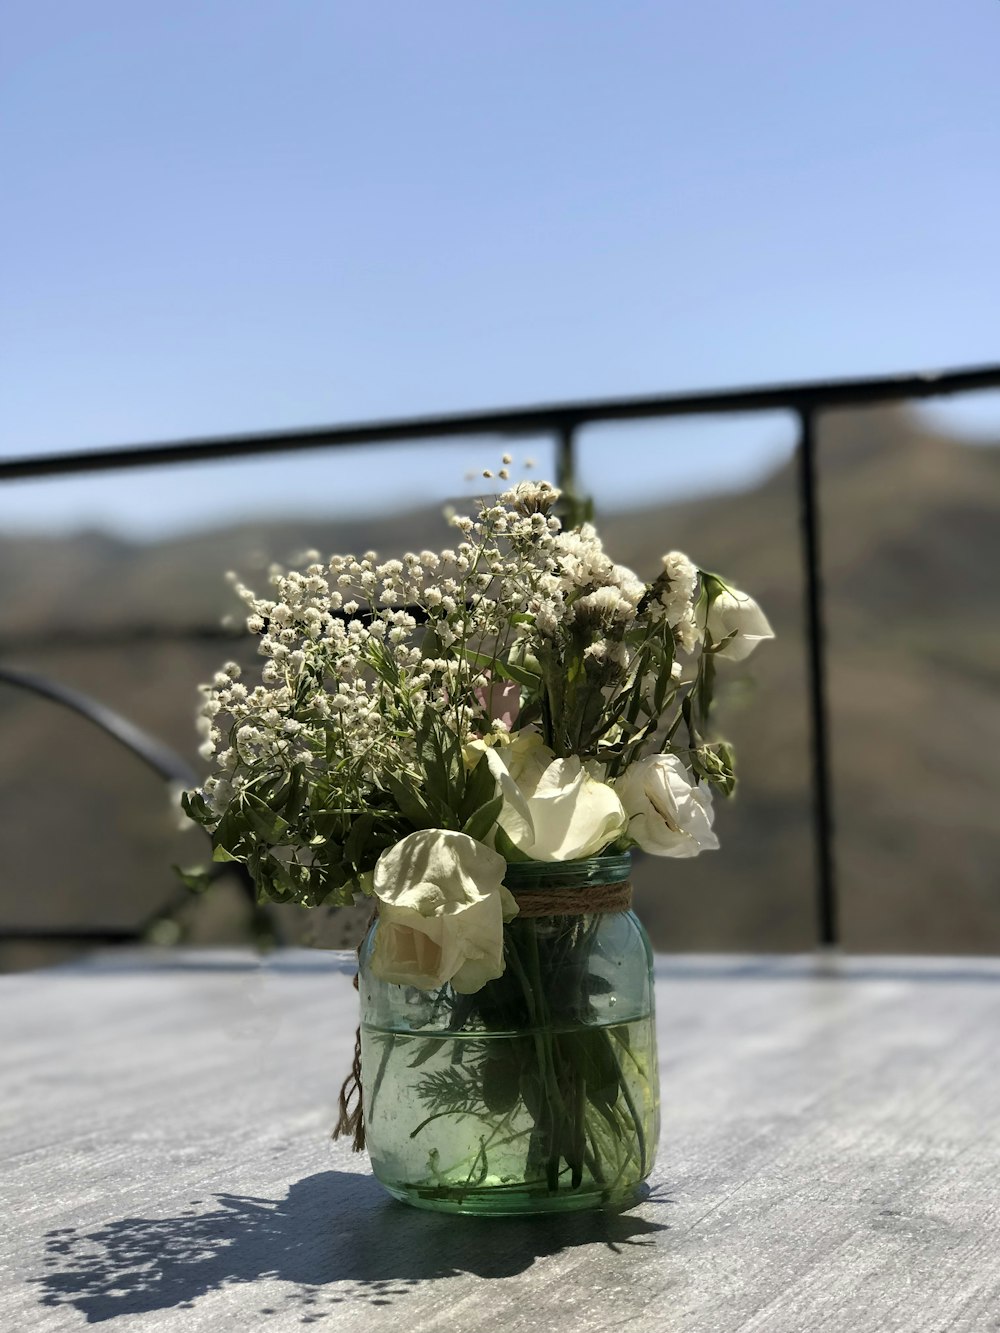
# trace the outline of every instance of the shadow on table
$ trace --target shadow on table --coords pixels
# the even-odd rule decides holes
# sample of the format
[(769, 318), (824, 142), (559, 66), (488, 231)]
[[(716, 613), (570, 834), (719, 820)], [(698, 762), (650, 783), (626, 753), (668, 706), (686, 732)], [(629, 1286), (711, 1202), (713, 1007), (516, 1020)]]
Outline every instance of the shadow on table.
[[(190, 1306), (200, 1296), (228, 1285), (273, 1280), (293, 1285), (292, 1292), (275, 1294), (282, 1309), (298, 1305), (304, 1323), (319, 1320), (335, 1305), (350, 1301), (386, 1306), (425, 1280), (469, 1273), (485, 1278), (508, 1278), (529, 1269), (537, 1259), (577, 1246), (599, 1243), (611, 1248), (646, 1243), (666, 1226), (630, 1213), (585, 1213), (525, 1219), (460, 1218), (415, 1210), (388, 1199), (370, 1175), (330, 1170), (292, 1184), (285, 1198), (278, 1201), (226, 1194), (213, 1196), (218, 1206), (206, 1212), (200, 1199), (179, 1215), (165, 1218), (126, 1217), (86, 1233), (72, 1227), (46, 1233), (46, 1274), (36, 1279), (44, 1306), (72, 1306), (93, 1323), (124, 1314)], [(279, 1305), (269, 1302), (258, 1313), (275, 1314)]]

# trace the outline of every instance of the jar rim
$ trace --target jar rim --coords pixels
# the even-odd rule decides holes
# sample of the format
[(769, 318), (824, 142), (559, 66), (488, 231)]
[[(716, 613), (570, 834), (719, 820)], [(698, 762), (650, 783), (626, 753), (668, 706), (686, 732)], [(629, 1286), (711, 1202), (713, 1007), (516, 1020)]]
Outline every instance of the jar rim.
[(629, 879), (631, 870), (631, 851), (624, 851), (601, 855), (574, 861), (508, 861), (503, 883), (507, 888), (518, 892), (559, 887), (582, 888), (588, 885), (608, 885), (622, 883)]

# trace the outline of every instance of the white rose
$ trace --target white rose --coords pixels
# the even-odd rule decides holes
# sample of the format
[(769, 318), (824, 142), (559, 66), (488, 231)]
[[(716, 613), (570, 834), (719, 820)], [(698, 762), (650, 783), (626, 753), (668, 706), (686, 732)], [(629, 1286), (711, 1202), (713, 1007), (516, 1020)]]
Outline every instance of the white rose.
[(713, 812), (711, 791), (707, 785), (694, 786), (689, 771), (677, 756), (658, 753), (632, 764), (614, 784), (629, 819), (628, 832), (642, 850), (654, 855), (684, 858), (696, 856), (702, 851), (718, 849), (719, 843), (712, 829)]
[(513, 897), (502, 883), (507, 864), (495, 851), (465, 834), (433, 828), (412, 833), (382, 854), (374, 869), (373, 888), (380, 905), (372, 964), (373, 973), (385, 981), (433, 991), (448, 983), (459, 993), (472, 993), (503, 973), (503, 924), (519, 910)]
[(491, 749), (485, 755), (505, 801), (497, 822), (517, 848), (527, 856), (538, 861), (570, 861), (597, 855), (624, 832), (627, 818), (615, 791), (588, 771), (577, 756), (558, 760), (538, 739), (519, 748), (512, 745), (501, 754)]
[(709, 606), (705, 627), (716, 645), (731, 635), (735, 636), (715, 655), (721, 658), (736, 661), (744, 660), (752, 652), (759, 642), (775, 638), (774, 633), (764, 613), (753, 599), (737, 589), (723, 585)]

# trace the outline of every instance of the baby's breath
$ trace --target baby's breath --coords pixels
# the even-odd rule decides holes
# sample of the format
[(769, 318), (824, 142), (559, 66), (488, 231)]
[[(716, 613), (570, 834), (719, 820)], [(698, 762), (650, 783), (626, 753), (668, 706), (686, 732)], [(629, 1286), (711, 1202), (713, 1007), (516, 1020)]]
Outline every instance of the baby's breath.
[[(711, 675), (701, 658), (704, 590), (698, 569), (678, 551), (664, 556), (662, 570), (649, 585), (607, 555), (592, 524), (565, 531), (559, 517), (560, 491), (545, 480), (522, 480), (479, 502), (470, 513), (448, 512), (455, 546), (407, 553), (399, 559), (307, 552), (300, 569), (269, 568), (269, 595), (261, 596), (230, 575), (262, 662), (258, 682), (247, 682), (236, 663), (227, 663), (202, 690), (200, 752), (214, 769), (185, 807), (213, 832), (218, 856), (245, 862), (264, 895), (303, 902), (347, 901), (385, 848), (418, 827), (479, 828), (498, 798), (485, 776), (473, 782), (460, 757), (472, 742), (505, 737), (510, 727), (535, 729), (555, 755), (599, 762), (612, 779), (645, 751), (673, 745), (685, 698), (688, 744), (694, 752), (711, 701)], [(491, 715), (492, 685), (506, 681), (519, 695), (513, 719)], [(504, 453), (498, 479), (507, 484), (512, 456)], [(681, 670), (678, 653), (694, 667)]]

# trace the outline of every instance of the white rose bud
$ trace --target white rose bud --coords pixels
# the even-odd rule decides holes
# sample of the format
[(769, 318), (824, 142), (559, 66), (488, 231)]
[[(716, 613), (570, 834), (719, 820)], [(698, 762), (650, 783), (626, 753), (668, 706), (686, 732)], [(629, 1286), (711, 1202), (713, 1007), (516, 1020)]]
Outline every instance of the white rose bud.
[(719, 843), (712, 829), (713, 811), (711, 791), (707, 785), (694, 786), (689, 771), (676, 755), (657, 754), (636, 762), (615, 782), (615, 789), (629, 818), (628, 832), (642, 850), (653, 855), (686, 858), (698, 855), (701, 851), (718, 849)]
[(457, 992), (470, 994), (503, 974), (503, 924), (518, 912), (516, 901), (502, 883), (507, 863), (493, 850), (465, 834), (446, 830), (421, 830), (402, 839), (381, 856), (374, 869), (373, 888), (380, 905), (372, 964), (373, 974), (388, 982), (434, 991), (449, 982)]
[(735, 661), (745, 660), (760, 642), (775, 638), (774, 633), (763, 611), (751, 597), (732, 587), (722, 586), (712, 601), (708, 611), (705, 627), (716, 645), (733, 634), (729, 642), (716, 653), (717, 657)]
[(517, 848), (533, 860), (552, 862), (584, 859), (599, 854), (625, 831), (626, 816), (615, 790), (589, 773), (577, 756), (559, 760), (540, 742), (529, 747), (509, 747), (502, 756), (495, 750), (487, 751), (487, 759), (505, 801), (497, 822)]

